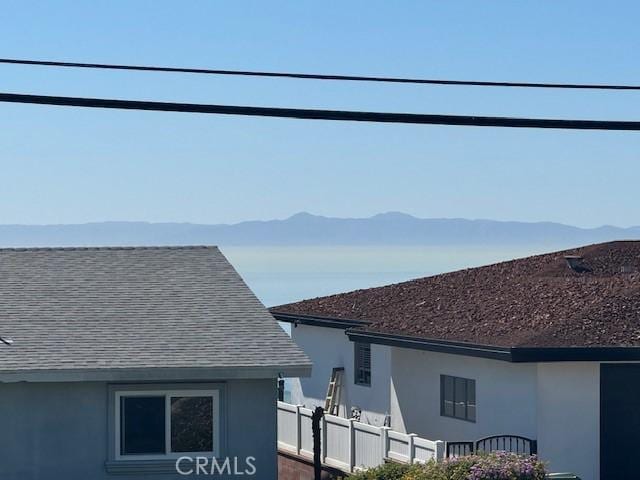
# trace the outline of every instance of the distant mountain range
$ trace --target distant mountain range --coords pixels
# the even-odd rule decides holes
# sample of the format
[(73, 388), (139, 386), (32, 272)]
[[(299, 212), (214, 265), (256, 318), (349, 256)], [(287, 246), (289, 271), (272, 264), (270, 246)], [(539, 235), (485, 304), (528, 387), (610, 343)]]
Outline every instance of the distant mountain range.
[(620, 239), (640, 239), (640, 226), (627, 228), (604, 226), (596, 228), (582, 228), (549, 222), (532, 223), (508, 221), (455, 219), (421, 219), (403, 213), (389, 212), (366, 218), (330, 218), (301, 212), (284, 220), (248, 221), (230, 225), (226, 224), (213, 225), (182, 223), (112, 222), (60, 225), (0, 225), (0, 247), (23, 246), (167, 245), (192, 244), (213, 244), (225, 246), (259, 245), (470, 245), (578, 245)]

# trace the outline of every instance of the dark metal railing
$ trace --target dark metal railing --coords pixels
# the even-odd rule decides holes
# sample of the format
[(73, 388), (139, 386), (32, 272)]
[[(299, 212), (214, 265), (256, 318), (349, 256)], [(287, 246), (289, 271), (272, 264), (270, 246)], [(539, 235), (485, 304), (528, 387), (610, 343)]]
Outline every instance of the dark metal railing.
[(529, 438), (517, 435), (495, 435), (482, 438), (474, 442), (465, 441), (457, 442), (446, 442), (446, 454), (447, 458), (464, 456), (482, 452), (486, 453), (500, 451), (529, 455), (537, 454), (537, 441)]

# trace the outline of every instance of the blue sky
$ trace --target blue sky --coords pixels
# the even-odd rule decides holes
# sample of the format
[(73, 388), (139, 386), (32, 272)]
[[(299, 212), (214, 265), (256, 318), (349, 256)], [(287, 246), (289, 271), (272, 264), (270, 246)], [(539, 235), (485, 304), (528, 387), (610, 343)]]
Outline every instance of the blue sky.
[[(183, 221), (210, 223), (285, 217), (302, 210), (332, 216), (366, 216), (395, 209), (422, 217), (456, 217), (565, 222), (583, 226), (640, 224), (638, 179), (640, 175), (640, 133), (627, 133), (359, 124), (160, 113), (108, 111), (0, 104), (0, 223), (68, 223), (109, 220)], [(259, 2), (239, 1), (7, 1), (3, 2), (0, 57), (218, 68), (468, 79), (554, 82), (640, 83), (640, 31), (637, 27), (640, 5), (636, 2), (562, 1), (404, 1)], [(231, 104), (437, 113), (639, 120), (640, 92), (551, 91), (384, 85), (76, 70), (0, 65), (0, 91), (9, 92)]]

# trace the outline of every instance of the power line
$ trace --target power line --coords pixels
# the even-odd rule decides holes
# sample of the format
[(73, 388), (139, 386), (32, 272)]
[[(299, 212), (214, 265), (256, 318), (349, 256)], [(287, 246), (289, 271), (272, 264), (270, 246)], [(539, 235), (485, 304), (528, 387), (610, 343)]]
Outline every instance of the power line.
[(436, 79), (402, 78), (394, 77), (316, 74), (281, 72), (255, 71), (192, 68), (109, 64), (13, 59), (0, 58), (0, 64), (7, 64), (41, 66), (98, 69), (127, 70), (153, 72), (185, 73), (196, 74), (267, 77), (316, 80), (353, 81), (364, 82), (377, 82), (411, 84), (421, 84), (459, 86), (501, 87), (538, 88), (567, 89), (618, 90), (640, 90), (640, 85), (585, 84), (561, 83), (515, 82), (454, 80)]
[(640, 121), (612, 121), (497, 117), (403, 113), (285, 108), (202, 104), (91, 98), (0, 93), (0, 102), (95, 108), (215, 114), (272, 117), (315, 120), (354, 121), (363, 122), (467, 126), (503, 127), (522, 128), (542, 128), (584, 130), (640, 131)]

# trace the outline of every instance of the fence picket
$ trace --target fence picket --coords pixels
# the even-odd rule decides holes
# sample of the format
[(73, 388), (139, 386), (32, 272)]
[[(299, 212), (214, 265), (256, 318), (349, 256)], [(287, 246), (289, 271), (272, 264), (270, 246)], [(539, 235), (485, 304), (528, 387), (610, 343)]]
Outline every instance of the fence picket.
[(302, 438), (301, 429), (302, 431), (301, 420), (300, 411), (301, 405), (296, 405), (296, 412), (295, 410), (296, 418), (296, 450), (298, 455), (300, 455), (302, 446)]

